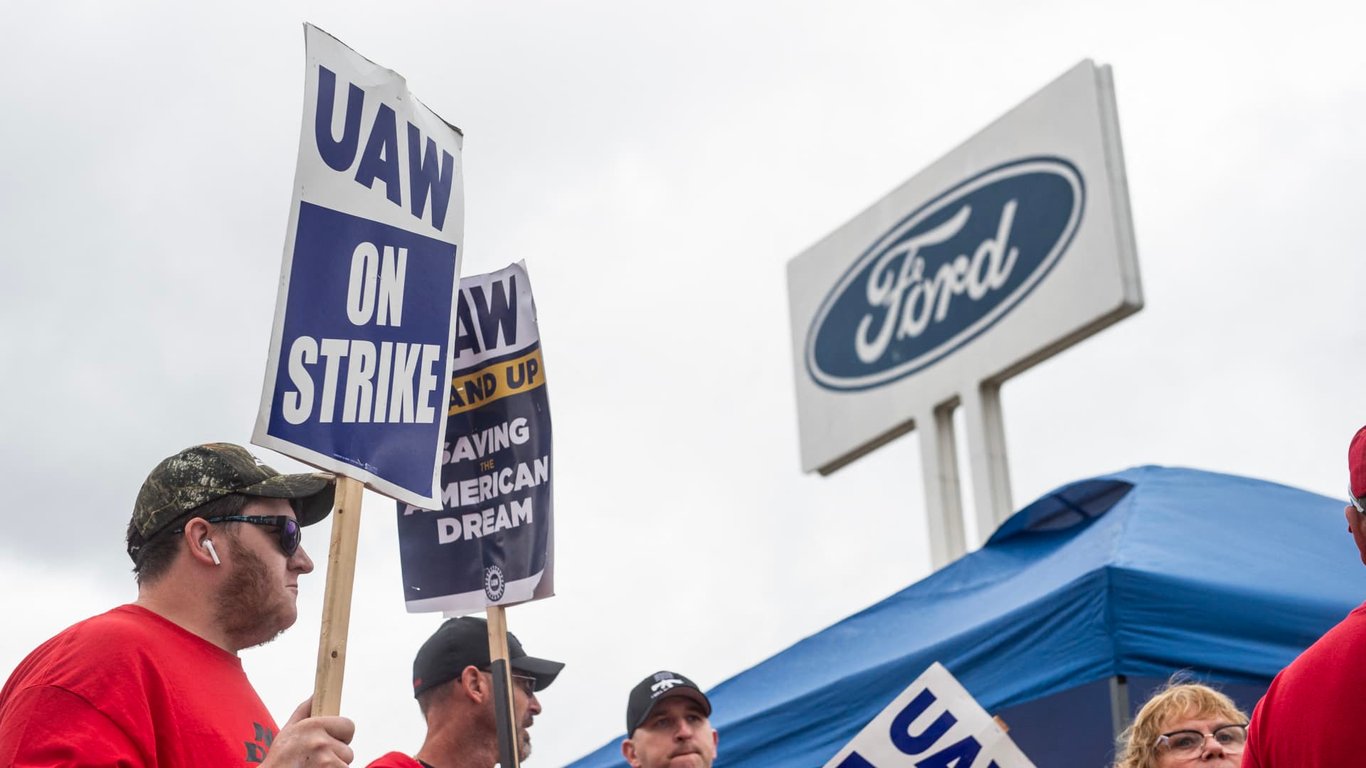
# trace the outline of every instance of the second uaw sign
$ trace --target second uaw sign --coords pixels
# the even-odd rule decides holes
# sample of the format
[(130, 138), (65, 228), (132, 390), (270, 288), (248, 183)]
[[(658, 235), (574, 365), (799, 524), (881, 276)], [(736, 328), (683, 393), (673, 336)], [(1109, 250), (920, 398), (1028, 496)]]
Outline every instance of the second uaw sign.
[(441, 477), (441, 507), (435, 511), (400, 503), (398, 521), (405, 599), (408, 610), (461, 614), (553, 596), (553, 523), (550, 410), (535, 306), (525, 265), (520, 262), (498, 272), (462, 278), (458, 303), (454, 371), (451, 381)]

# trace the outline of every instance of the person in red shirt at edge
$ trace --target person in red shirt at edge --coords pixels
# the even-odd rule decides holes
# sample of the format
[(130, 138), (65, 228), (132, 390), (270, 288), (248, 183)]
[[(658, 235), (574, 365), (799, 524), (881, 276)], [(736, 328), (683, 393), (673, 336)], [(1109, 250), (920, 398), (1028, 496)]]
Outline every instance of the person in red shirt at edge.
[[(469, 616), (446, 620), (420, 648), (413, 663), (413, 692), (428, 728), (423, 745), (414, 756), (392, 751), (371, 762), (367, 768), (492, 768), (499, 760), (487, 620)], [(515, 635), (508, 633), (509, 663), (513, 686), (513, 708), (516, 725), (519, 761), (527, 758), (532, 750), (528, 729), (542, 709), (536, 694), (550, 685), (564, 667), (563, 663), (528, 656)]]
[(308, 717), (309, 701), (300, 706), (280, 730), (244, 674), (238, 651), (269, 641), (296, 621), (297, 577), (312, 571), (314, 565), (300, 545), (300, 527), (320, 521), (330, 512), (334, 492), (330, 474), (281, 475), (237, 445), (214, 443), (189, 448), (157, 464), (140, 489), (128, 527), (127, 544), (138, 586), (136, 601), (80, 622), (42, 644), (18, 665), (0, 692), (0, 766), (100, 766), (172, 768), (214, 766), (345, 766), (352, 760), (353, 722), (343, 717)]
[[(1319, 639), (1276, 676), (1254, 711), (1242, 763), (1243, 768), (1322, 768), (1365, 764), (1356, 732), (1361, 717), (1357, 711), (1366, 687), (1366, 604), (1361, 605)], [(1345, 508), (1347, 529), (1354, 541), (1362, 563), (1366, 565), (1366, 426), (1353, 436), (1348, 453), (1350, 503)]]

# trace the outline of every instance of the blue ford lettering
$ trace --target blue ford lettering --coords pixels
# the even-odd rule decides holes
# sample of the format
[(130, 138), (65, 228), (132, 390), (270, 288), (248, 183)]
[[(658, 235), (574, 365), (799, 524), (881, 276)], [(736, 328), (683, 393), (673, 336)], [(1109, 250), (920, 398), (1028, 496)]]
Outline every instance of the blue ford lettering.
[(1061, 259), (1078, 227), (1085, 205), (1085, 184), (1075, 165), (1059, 157), (1029, 157), (998, 165), (961, 182), (906, 216), (865, 250), (822, 302), (806, 339), (805, 362), (810, 376), (824, 388), (844, 391), (868, 389), (895, 381), (937, 363), (990, 328), (1023, 300)]

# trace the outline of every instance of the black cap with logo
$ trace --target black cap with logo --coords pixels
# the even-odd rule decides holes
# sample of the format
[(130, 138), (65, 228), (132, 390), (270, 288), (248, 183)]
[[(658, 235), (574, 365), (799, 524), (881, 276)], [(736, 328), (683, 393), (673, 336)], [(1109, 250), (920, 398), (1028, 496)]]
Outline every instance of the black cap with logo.
[(707, 697), (695, 683), (683, 675), (669, 671), (660, 671), (647, 677), (634, 687), (629, 695), (626, 717), (627, 732), (628, 736), (647, 719), (656, 704), (665, 699), (673, 697), (685, 697), (697, 703), (702, 709), (705, 715), (710, 716), (712, 709)]

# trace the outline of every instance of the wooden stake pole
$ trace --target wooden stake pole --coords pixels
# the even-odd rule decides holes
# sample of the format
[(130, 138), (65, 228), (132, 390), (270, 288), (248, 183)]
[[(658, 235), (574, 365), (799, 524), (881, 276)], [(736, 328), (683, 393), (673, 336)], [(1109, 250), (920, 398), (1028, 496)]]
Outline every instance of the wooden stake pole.
[(336, 498), (332, 519), (332, 530), (321, 624), (314, 695), (311, 712), (313, 716), (340, 714), (340, 708), (358, 540), (360, 513), (364, 486), (360, 481), (342, 476), (337, 479)]
[(495, 697), (494, 701), (495, 707), (500, 768), (520, 768), (519, 745), (511, 683), (511, 674), (505, 612), (504, 607), (495, 605), (487, 608), (487, 618), (491, 666)]

